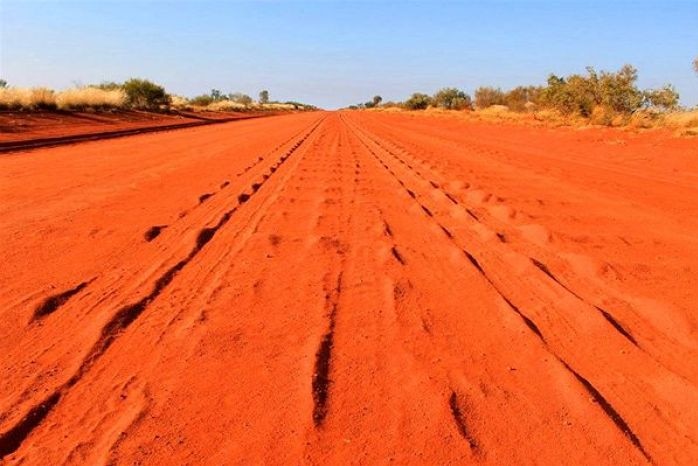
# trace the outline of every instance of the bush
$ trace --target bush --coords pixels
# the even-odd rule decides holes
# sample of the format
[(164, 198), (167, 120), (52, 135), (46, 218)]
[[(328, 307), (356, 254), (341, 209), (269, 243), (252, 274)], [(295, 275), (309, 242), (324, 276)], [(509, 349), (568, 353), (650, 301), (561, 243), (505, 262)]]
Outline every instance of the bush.
[(469, 95), (459, 89), (453, 88), (443, 88), (434, 95), (432, 99), (433, 104), (444, 109), (456, 110), (472, 109), (472, 101)]
[(578, 114), (589, 117), (597, 104), (594, 97), (593, 93), (590, 93), (587, 81), (580, 75), (574, 75), (564, 78), (551, 74), (548, 79), (547, 86), (543, 90), (541, 94), (541, 102), (544, 106), (555, 109), (565, 115)]
[(213, 103), (214, 99), (208, 94), (204, 94), (202, 95), (196, 96), (188, 100), (191, 105), (200, 106), (207, 106)]
[(411, 97), (404, 102), (405, 109), (414, 110), (423, 110), (427, 108), (432, 102), (430, 96), (422, 93), (414, 93)]
[(674, 110), (678, 108), (679, 100), (679, 94), (672, 85), (667, 85), (660, 89), (650, 90), (644, 91), (645, 106), (665, 110)]
[(480, 87), (474, 92), (475, 100), (475, 104), (477, 108), (482, 109), (495, 105), (505, 105), (505, 97), (503, 92), (499, 88), (487, 87)]
[(540, 100), (540, 95), (542, 91), (542, 87), (530, 86), (519, 86), (507, 92), (504, 96), (504, 100), (505, 104), (510, 110), (520, 112), (528, 110), (538, 104)]
[(127, 100), (127, 105), (133, 108), (151, 110), (156, 110), (164, 106), (168, 106), (170, 102), (170, 98), (163, 87), (148, 80), (132, 78), (124, 83), (122, 87), (126, 94)]
[(236, 92), (238, 93), (233, 93), (229, 94), (228, 98), (232, 101), (241, 104), (245, 106), (249, 106), (253, 103), (253, 99), (248, 95), (242, 93)]
[(597, 73), (593, 68), (588, 67), (586, 76), (577, 74), (562, 78), (555, 75), (550, 75), (547, 87), (541, 91), (541, 103), (565, 114), (576, 114), (586, 117), (591, 117), (597, 106), (601, 106), (613, 113), (629, 114), (641, 108), (645, 101), (645, 95), (636, 87), (637, 75), (637, 70), (630, 65), (624, 65), (617, 73), (605, 72)]
[(614, 73), (602, 72), (598, 79), (592, 68), (588, 68), (591, 80), (591, 85), (597, 85), (595, 95), (597, 102), (617, 112), (624, 113), (631, 113), (641, 107), (643, 103), (643, 93), (637, 88), (636, 83), (638, 74), (637, 69), (630, 65), (624, 65), (618, 72)]

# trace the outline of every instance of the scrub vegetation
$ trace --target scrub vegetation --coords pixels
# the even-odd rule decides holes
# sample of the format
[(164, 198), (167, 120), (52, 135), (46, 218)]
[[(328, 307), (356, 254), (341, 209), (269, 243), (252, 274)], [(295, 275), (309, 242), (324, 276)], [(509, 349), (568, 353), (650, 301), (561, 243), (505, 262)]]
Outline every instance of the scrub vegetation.
[[(415, 92), (403, 102), (387, 102), (380, 105), (370, 102), (349, 107), (353, 109), (374, 108), (416, 110), (468, 110), (483, 118), (515, 120), (529, 118), (536, 120), (547, 120), (563, 123), (586, 123), (609, 126), (631, 126), (643, 128), (658, 126), (668, 126), (680, 128), (698, 128), (698, 110), (681, 108), (679, 104), (679, 94), (671, 84), (652, 89), (642, 89), (637, 86), (638, 70), (631, 65), (625, 65), (616, 71), (597, 71), (591, 67), (587, 67), (585, 73), (565, 76), (550, 74), (545, 84), (540, 86), (518, 86), (508, 90), (490, 86), (482, 86), (474, 90), (473, 99), (465, 91), (455, 88), (444, 88), (431, 95), (419, 92)], [(698, 57), (692, 64), (698, 74)]]
[(249, 111), (313, 110), (315, 106), (294, 102), (269, 101), (269, 90), (262, 90), (259, 94), (259, 101), (254, 101), (250, 96), (238, 92), (226, 94), (214, 88), (210, 93), (190, 98), (169, 94), (163, 86), (146, 79), (132, 78), (122, 83), (112, 82), (76, 87), (60, 91), (42, 87), (27, 88), (11, 86), (4, 80), (0, 80), (0, 110), (20, 110), (24, 111), (43, 110), (55, 110), (78, 111), (91, 110), (100, 111), (122, 109), (155, 111), (180, 110), (228, 111)]

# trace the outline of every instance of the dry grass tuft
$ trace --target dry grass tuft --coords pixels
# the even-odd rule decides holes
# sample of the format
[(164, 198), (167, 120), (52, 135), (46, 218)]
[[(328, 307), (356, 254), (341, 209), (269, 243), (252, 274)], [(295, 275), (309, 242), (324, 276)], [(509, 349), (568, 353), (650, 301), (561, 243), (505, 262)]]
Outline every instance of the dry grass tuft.
[(58, 109), (70, 110), (120, 108), (124, 107), (126, 102), (126, 96), (123, 90), (105, 90), (89, 87), (69, 89), (58, 93), (46, 88), (12, 88), (0, 89), (0, 109), (17, 110)]
[(695, 110), (669, 113), (663, 116), (662, 126), (676, 129), (676, 134), (682, 136), (698, 136), (698, 109)]
[(293, 110), (296, 108), (293, 104), (281, 103), (268, 103), (264, 104), (261, 104), (262, 109), (279, 110)]
[(55, 94), (52, 90), (45, 88), (0, 88), (0, 108), (5, 109), (48, 109), (56, 107)]
[(69, 89), (58, 93), (55, 100), (58, 108), (66, 110), (95, 109), (120, 108), (124, 107), (126, 103), (126, 94), (122, 89), (106, 90), (90, 87)]
[(206, 106), (205, 109), (211, 111), (243, 111), (252, 108), (241, 103), (228, 100), (217, 101)]
[(678, 128), (698, 128), (698, 110), (692, 110), (690, 111), (678, 112), (674, 112), (664, 115), (663, 119), (666, 126)]
[(176, 109), (181, 110), (188, 110), (192, 107), (188, 100), (184, 97), (177, 95), (171, 95), (171, 101), (170, 106)]

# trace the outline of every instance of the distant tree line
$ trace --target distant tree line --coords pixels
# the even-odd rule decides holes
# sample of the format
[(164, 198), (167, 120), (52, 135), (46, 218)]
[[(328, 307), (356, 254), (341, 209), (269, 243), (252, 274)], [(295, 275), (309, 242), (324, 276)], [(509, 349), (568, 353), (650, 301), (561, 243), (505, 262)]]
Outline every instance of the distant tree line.
[[(229, 109), (254, 106), (255, 102), (250, 95), (239, 92), (234, 92), (226, 94), (217, 89), (213, 89), (207, 94), (202, 94), (186, 100), (185, 105), (204, 107), (215, 106), (213, 107), (225, 109), (227, 104), (230, 104)], [(301, 110), (306, 110), (317, 109), (314, 106), (294, 101), (274, 101), (270, 100), (270, 92), (266, 89), (259, 92), (257, 103), (262, 106), (277, 107), (286, 107)]]
[[(423, 110), (430, 107), (452, 110), (464, 110), (483, 109), (494, 106), (506, 106), (510, 111), (521, 112), (544, 109), (553, 109), (565, 115), (577, 115), (589, 118), (594, 112), (604, 112), (608, 114), (631, 114), (639, 110), (648, 109), (659, 111), (676, 110), (679, 105), (679, 94), (671, 84), (657, 89), (640, 89), (637, 85), (638, 72), (636, 68), (630, 65), (625, 65), (615, 72), (598, 71), (588, 66), (585, 74), (573, 74), (565, 77), (550, 74), (544, 86), (520, 86), (504, 91), (499, 88), (485, 86), (476, 89), (472, 97), (462, 90), (455, 88), (443, 88), (432, 95), (416, 92), (403, 102), (385, 102), (381, 107), (395, 106), (411, 110)], [(377, 96), (371, 101), (349, 107), (355, 109), (378, 107), (382, 99)], [(698, 74), (698, 56), (692, 64)]]

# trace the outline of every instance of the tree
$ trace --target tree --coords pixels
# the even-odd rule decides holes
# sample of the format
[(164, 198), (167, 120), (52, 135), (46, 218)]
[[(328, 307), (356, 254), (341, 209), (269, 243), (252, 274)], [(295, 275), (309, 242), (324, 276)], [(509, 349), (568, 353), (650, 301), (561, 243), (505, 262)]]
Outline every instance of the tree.
[(164, 87), (150, 81), (142, 79), (133, 78), (128, 80), (123, 84), (123, 88), (127, 96), (127, 104), (133, 108), (155, 110), (163, 106), (169, 105), (170, 97), (165, 91)]
[(486, 87), (481, 87), (476, 90), (474, 94), (475, 98), (475, 104), (477, 108), (482, 109), (487, 108), (494, 105), (504, 105), (505, 103), (504, 93), (502, 92), (500, 88)]
[(267, 90), (261, 90), (259, 94), (259, 101), (261, 104), (265, 104), (269, 102), (269, 91)]
[(210, 95), (213, 101), (219, 101), (224, 99), (225, 98), (220, 90), (216, 89), (212, 89), (210, 93)]
[(698, 57), (696, 57), (693, 62), (693, 67), (696, 73), (698, 74)]
[(382, 101), (383, 100), (381, 96), (377, 95), (373, 97), (372, 102), (374, 107), (378, 106)]
[(8, 84), (6, 80), (2, 79), (0, 79), (0, 88), (7, 88), (7, 84)]
[(443, 88), (436, 93), (432, 98), (433, 104), (442, 108), (452, 110), (457, 110), (470, 109), (472, 106), (472, 101), (469, 95), (463, 91), (456, 88)]
[(431, 97), (425, 94), (421, 93), (414, 93), (409, 99), (404, 102), (405, 107), (411, 110), (423, 110), (427, 108), (432, 102)]

